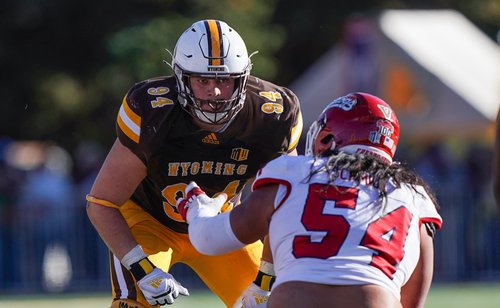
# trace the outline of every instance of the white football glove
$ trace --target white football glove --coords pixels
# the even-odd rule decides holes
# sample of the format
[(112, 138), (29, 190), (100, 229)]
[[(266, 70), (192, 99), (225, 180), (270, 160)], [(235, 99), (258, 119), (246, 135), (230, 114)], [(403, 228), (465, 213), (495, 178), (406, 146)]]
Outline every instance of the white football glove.
[(180, 295), (189, 296), (188, 290), (181, 285), (172, 275), (158, 268), (153, 268), (155, 269), (136, 283), (144, 295), (149, 304), (154, 305), (163, 305), (167, 304), (169, 305), (173, 304), (175, 299)]
[(178, 199), (176, 204), (178, 211), (188, 224), (197, 217), (209, 217), (216, 216), (220, 211), (227, 199), (227, 194), (221, 192), (216, 198), (211, 198), (206, 195), (204, 191), (200, 189), (198, 185), (194, 182), (190, 182), (190, 183), (185, 190), (186, 199), (182, 198)]
[(243, 292), (241, 296), (241, 308), (258, 308), (267, 307), (267, 304), (271, 291), (264, 290), (252, 282)]

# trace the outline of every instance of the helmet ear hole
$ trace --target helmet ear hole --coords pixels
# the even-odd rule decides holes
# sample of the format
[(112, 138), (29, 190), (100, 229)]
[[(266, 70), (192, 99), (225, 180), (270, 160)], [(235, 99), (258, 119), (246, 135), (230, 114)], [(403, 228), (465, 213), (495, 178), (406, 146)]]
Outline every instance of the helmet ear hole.
[(321, 139), (320, 141), (322, 144), (326, 145), (335, 137), (331, 134), (330, 134), (326, 136)]

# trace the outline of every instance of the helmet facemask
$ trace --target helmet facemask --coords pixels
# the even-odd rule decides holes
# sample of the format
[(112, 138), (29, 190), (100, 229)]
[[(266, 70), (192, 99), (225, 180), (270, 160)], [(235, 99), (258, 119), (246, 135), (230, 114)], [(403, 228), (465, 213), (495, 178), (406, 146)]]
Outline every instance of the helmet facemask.
[[(327, 156), (333, 154), (337, 146), (333, 132), (329, 130), (326, 126), (326, 114), (322, 113), (320, 118), (316, 121), (312, 123), (308, 131), (306, 138), (305, 156)], [(327, 146), (331, 141), (330, 147), (326, 149), (320, 153), (315, 153), (315, 149), (317, 142)]]
[[(175, 67), (174, 69), (178, 83), (178, 93), (181, 106), (193, 117), (205, 123), (217, 125), (218, 124), (224, 124), (230, 121), (243, 107), (246, 95), (246, 86), (249, 74), (249, 69), (246, 73), (225, 75), (219, 74), (210, 75), (187, 72)], [(234, 79), (234, 86), (232, 96), (228, 99), (201, 99), (196, 97), (191, 87), (190, 80), (191, 77), (212, 78), (229, 78)], [(202, 108), (202, 104), (210, 106), (212, 110), (207, 110)]]

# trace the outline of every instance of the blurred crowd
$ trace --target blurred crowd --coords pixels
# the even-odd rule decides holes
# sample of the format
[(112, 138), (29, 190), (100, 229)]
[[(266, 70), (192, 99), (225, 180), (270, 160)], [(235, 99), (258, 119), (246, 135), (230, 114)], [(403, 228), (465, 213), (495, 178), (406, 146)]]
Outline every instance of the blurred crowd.
[(0, 142), (0, 290), (6, 290), (59, 291), (72, 288), (72, 282), (77, 281), (91, 285), (95, 281), (107, 276), (107, 264), (101, 264), (107, 259), (101, 255), (108, 253), (87, 218), (85, 210), (85, 195), (89, 190), (103, 159), (104, 151), (99, 145), (89, 142), (80, 144), (73, 155), (55, 143), (34, 141), (14, 141), (3, 137)]
[[(85, 195), (89, 190), (105, 156), (106, 150), (96, 143), (82, 142), (72, 154), (55, 143), (36, 141), (17, 141), (6, 138), (0, 138), (0, 292), (51, 292), (96, 290), (108, 288), (108, 265), (106, 261), (107, 250), (88, 220), (85, 210)], [(483, 279), (488, 277), (500, 280), (500, 249), (496, 244), (500, 239), (500, 222), (491, 191), (491, 170), (492, 148), (481, 145), (473, 145), (467, 148), (461, 157), (456, 157), (444, 143), (431, 143), (416, 156), (402, 150), (398, 155), (400, 160), (410, 157), (409, 162), (434, 188), (441, 203), (441, 211), (445, 224), (436, 241), (436, 280), (450, 280)]]

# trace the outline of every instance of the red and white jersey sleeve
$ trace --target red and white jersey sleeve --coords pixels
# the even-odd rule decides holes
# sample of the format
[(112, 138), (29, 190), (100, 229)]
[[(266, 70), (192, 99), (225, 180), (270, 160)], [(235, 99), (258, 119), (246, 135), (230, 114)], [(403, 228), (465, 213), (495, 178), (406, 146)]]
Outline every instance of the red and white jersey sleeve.
[(345, 172), (331, 185), (327, 185), (328, 179), (326, 172), (319, 172), (310, 178), (310, 172), (322, 165), (325, 161), (302, 156), (282, 156), (270, 162), (260, 170), (253, 185), (254, 190), (266, 184), (273, 183), (280, 185), (275, 201), (275, 211), (270, 222), (269, 235), (277, 278), (274, 286), (289, 281), (305, 281), (324, 284), (343, 285), (376, 284), (388, 288), (399, 300), (401, 288), (411, 275), (418, 261), (420, 252), (420, 227), (423, 222), (433, 222), (439, 230), (442, 220), (433, 203), (421, 187), (414, 189), (407, 184), (398, 189), (389, 184), (387, 203), (379, 204), (377, 190), (366, 183), (356, 185)]

